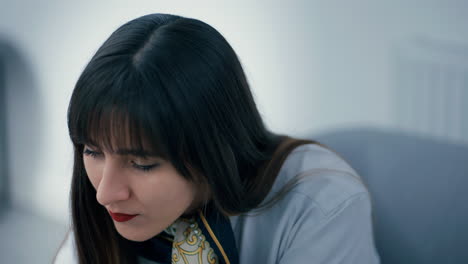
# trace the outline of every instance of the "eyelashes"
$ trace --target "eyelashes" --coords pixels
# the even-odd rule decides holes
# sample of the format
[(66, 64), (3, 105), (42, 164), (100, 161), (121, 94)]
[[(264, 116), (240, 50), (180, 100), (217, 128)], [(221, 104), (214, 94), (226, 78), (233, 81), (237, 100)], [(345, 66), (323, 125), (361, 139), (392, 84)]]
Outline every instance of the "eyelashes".
[(85, 148), (83, 152), (84, 155), (90, 156), (94, 158), (98, 156), (98, 155), (102, 155), (103, 154), (95, 151), (93, 151), (87, 148)]
[(157, 163), (149, 165), (141, 165), (134, 162), (136, 161), (131, 161), (133, 167), (139, 170), (147, 172), (147, 171), (151, 171), (150, 170), (159, 166), (159, 164)]
[[(138, 170), (145, 172), (147, 172), (151, 170), (161, 165), (158, 163), (151, 164), (149, 165), (145, 165), (139, 164), (133, 160), (131, 160), (132, 167)], [(85, 147), (83, 151), (83, 154), (90, 157), (94, 158), (94, 159), (103, 157), (103, 154), (100, 152), (92, 150), (86, 147)]]

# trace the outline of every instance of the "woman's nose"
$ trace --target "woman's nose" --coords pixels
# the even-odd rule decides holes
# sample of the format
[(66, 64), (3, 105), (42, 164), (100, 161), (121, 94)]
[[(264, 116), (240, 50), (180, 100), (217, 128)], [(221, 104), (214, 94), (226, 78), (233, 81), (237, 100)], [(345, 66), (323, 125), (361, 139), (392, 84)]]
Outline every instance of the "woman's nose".
[(100, 181), (97, 189), (96, 198), (99, 203), (104, 206), (129, 199), (130, 192), (127, 180), (125, 176), (124, 170), (120, 164), (119, 166), (119, 162), (111, 159), (106, 159), (105, 163), (102, 170), (101, 180)]

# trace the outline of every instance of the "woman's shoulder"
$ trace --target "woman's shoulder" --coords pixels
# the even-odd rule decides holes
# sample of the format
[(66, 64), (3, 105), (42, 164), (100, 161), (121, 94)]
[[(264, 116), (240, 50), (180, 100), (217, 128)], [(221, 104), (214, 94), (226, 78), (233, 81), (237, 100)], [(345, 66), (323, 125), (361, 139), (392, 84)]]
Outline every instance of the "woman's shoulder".
[[(357, 172), (353, 169), (351, 165), (332, 150), (320, 144), (311, 143), (298, 146), (288, 153), (278, 172), (274, 183), (271, 189), (261, 205), (268, 204), (269, 201), (276, 200), (276, 209), (272, 208), (267, 210), (271, 213), (283, 213), (301, 204), (306, 207), (301, 210), (312, 210), (319, 215), (326, 216), (354, 197), (359, 196), (366, 196), (370, 199), (367, 189)], [(261, 206), (259, 211), (264, 211)], [(279, 196), (279, 199), (274, 199)]]
[(368, 195), (368, 191), (361, 178), (348, 162), (341, 157), (336, 152), (318, 144), (306, 144), (295, 148), (288, 156), (282, 165), (269, 195), (273, 195), (284, 187), (284, 186), (292, 181), (297, 181), (293, 188), (285, 195), (285, 199), (303, 199), (310, 200), (320, 208), (325, 215), (334, 210), (337, 206), (358, 195)]
[[(282, 164), (272, 188), (265, 199), (266, 205), (270, 201), (276, 201), (269, 206), (262, 207), (240, 215), (230, 217), (232, 227), (237, 240), (238, 246), (244, 252), (240, 258), (245, 258), (243, 263), (257, 263), (262, 260), (267, 259), (266, 263), (273, 263), (278, 259), (290, 254), (294, 255), (293, 259), (299, 259), (304, 262), (336, 263), (325, 261), (334, 253), (330, 251), (335, 248), (352, 248), (352, 244), (362, 239), (364, 244), (373, 250), (368, 239), (371, 237), (370, 224), (371, 200), (367, 189), (354, 169), (343, 159), (337, 153), (318, 144), (306, 144), (295, 148), (288, 155)], [(350, 234), (351, 229), (353, 235), (347, 239), (340, 234)], [(265, 247), (256, 247), (252, 245), (262, 242)], [(373, 260), (364, 263), (378, 263)], [(367, 255), (372, 257), (374, 252)], [(279, 196), (278, 200), (272, 199)], [(287, 192), (283, 192), (286, 187)], [(287, 263), (297, 263), (292, 261)]]

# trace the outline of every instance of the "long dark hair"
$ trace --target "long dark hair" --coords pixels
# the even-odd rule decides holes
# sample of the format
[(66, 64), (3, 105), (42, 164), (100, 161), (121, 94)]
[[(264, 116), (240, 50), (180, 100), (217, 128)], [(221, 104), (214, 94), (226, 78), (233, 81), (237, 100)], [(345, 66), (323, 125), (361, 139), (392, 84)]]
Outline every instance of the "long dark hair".
[(287, 137), (275, 134), (267, 130), (257, 109), (240, 62), (232, 48), (219, 32), (200, 20), (165, 14), (152, 14), (137, 18), (119, 27), (103, 44), (92, 58), (77, 81), (69, 106), (68, 117), (69, 133), (74, 146), (74, 164), (71, 193), (73, 228), (80, 263), (135, 263), (135, 257), (127, 248), (127, 241), (118, 235), (105, 209), (96, 202), (96, 192), (87, 177), (82, 158), (84, 144), (91, 143), (111, 150), (121, 144), (146, 153), (157, 155), (171, 162), (183, 177), (198, 184), (209, 186), (211, 194), (210, 200), (224, 215), (236, 215), (258, 207), (270, 189), (276, 173), (262, 173), (278, 147)]

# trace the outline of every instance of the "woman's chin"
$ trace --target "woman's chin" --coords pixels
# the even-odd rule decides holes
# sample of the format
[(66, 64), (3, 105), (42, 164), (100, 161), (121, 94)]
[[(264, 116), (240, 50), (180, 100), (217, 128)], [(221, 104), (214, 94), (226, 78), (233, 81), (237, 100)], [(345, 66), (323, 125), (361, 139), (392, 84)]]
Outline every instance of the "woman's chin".
[(162, 230), (158, 232), (150, 232), (146, 230), (138, 228), (139, 229), (131, 229), (127, 227), (122, 227), (121, 225), (120, 227), (118, 223), (115, 225), (118, 233), (123, 237), (128, 240), (138, 242), (142, 242), (152, 238), (161, 232), (162, 232)]

